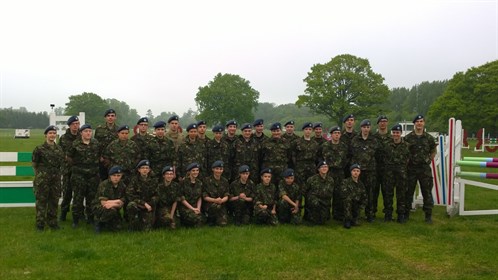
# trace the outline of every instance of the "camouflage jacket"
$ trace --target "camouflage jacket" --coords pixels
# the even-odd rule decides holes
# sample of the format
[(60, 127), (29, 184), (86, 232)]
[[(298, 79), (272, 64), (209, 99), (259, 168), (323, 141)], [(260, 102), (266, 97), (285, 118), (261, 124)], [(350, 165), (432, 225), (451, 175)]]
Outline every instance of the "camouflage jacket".
[(359, 134), (351, 140), (350, 152), (352, 157), (350, 162), (360, 164), (362, 170), (369, 170), (376, 171), (376, 155), (379, 151), (380, 146), (377, 140), (373, 135), (369, 134), (367, 138), (363, 139), (362, 135)]
[(180, 173), (185, 172), (186, 167), (190, 164), (196, 162), (201, 165), (201, 172), (203, 173), (207, 172), (206, 165), (206, 157), (207, 155), (205, 146), (201, 142), (195, 141), (191, 141), (188, 137), (183, 144), (181, 144), (178, 150), (178, 166)]
[(272, 208), (275, 204), (277, 196), (275, 184), (270, 183), (270, 185), (266, 186), (261, 183), (255, 187), (255, 195), (254, 199), (255, 203), (254, 204), (255, 206), (262, 205), (266, 205), (269, 207), (267, 208)]
[(252, 138), (255, 139), (256, 142), (260, 144), (262, 143), (267, 139), (269, 139), (269, 137), (263, 133), (262, 133), (260, 137), (259, 135), (259, 137), (254, 134), (252, 134)]
[(262, 163), (264, 167), (270, 167), (281, 166), (285, 167), (289, 164), (291, 157), (290, 148), (290, 144), (287, 140), (280, 138), (269, 138), (262, 143), (261, 148), (261, 157)]
[(144, 135), (138, 134), (133, 135), (130, 139), (136, 143), (140, 151), (141, 157), (144, 159), (149, 159), (150, 161), (151, 153), (151, 147), (153, 140), (154, 142), (154, 137), (148, 133)]
[(179, 196), (180, 186), (179, 184), (173, 181), (168, 185), (163, 181), (158, 184), (157, 188), (158, 198), (158, 207), (170, 207), (174, 204), (173, 203), (179, 200)]
[(91, 139), (89, 144), (84, 144), (81, 139), (79, 139), (74, 141), (67, 153), (68, 160), (71, 164), (73, 173), (96, 174), (98, 173), (98, 165), (100, 158), (99, 145), (97, 139)]
[(308, 179), (305, 185), (304, 191), (304, 195), (307, 203), (315, 204), (319, 204), (323, 206), (331, 206), (331, 200), (333, 195), (334, 187), (334, 181), (332, 177), (328, 175), (323, 178), (320, 174), (316, 174)]
[(319, 145), (313, 138), (309, 140), (305, 140), (303, 136), (293, 141), (291, 144), (292, 159), (295, 167), (300, 162), (308, 163), (312, 163), (314, 165), (318, 157), (319, 149)]
[(130, 140), (123, 140), (116, 139), (108, 145), (103, 154), (105, 164), (107, 168), (117, 165), (121, 166), (125, 171), (130, 172), (134, 170), (137, 163), (142, 159), (140, 153), (139, 149), (135, 142)]
[(117, 186), (113, 185), (110, 179), (106, 179), (100, 183), (93, 203), (97, 207), (101, 205), (100, 202), (102, 201), (119, 199), (125, 202), (126, 198), (126, 187), (122, 181), (119, 182)]
[(118, 128), (116, 124), (109, 128), (106, 123), (102, 125), (99, 125), (95, 130), (94, 138), (98, 140), (100, 153), (102, 154), (108, 145), (113, 141), (117, 139), (118, 139), (117, 134), (117, 128)]
[(128, 202), (135, 202), (138, 206), (143, 206), (147, 203), (154, 208), (158, 201), (157, 186), (157, 180), (150, 176), (143, 177), (139, 174), (134, 175), (126, 188), (126, 197)]
[(236, 145), (235, 164), (235, 168), (239, 169), (238, 168), (243, 165), (248, 165), (250, 169), (251, 173), (259, 173), (260, 159), (260, 144), (253, 138), (248, 139), (250, 140), (243, 139), (237, 142)]
[(389, 132), (385, 134), (380, 134), (378, 131), (373, 134), (374, 137), (376, 137), (379, 145), (379, 150), (377, 154), (376, 153), (376, 158), (377, 168), (379, 169), (383, 169), (386, 164), (388, 157), (386, 153), (387, 146), (388, 142), (393, 138)]
[(341, 197), (343, 201), (347, 200), (360, 202), (360, 208), (364, 208), (367, 202), (367, 197), (364, 185), (363, 184), (359, 179), (358, 182), (354, 182), (352, 178), (350, 177), (348, 178), (343, 180), (342, 184), (341, 185)]
[(209, 176), (204, 179), (202, 197), (208, 197), (215, 198), (229, 196), (229, 184), (227, 179), (223, 177), (220, 178), (220, 180), (216, 180), (213, 176)]
[(72, 134), (70, 130), (71, 129), (67, 129), (65, 134), (62, 135), (59, 140), (59, 144), (65, 153), (69, 150), (72, 145), (73, 141), (80, 138), (81, 137), (79, 132), (75, 135)]
[(296, 140), (300, 138), (299, 136), (294, 133), (290, 135), (286, 133), (285, 132), (282, 136), (282, 138), (286, 139), (289, 143), (291, 143)]
[(410, 156), (409, 165), (427, 165), (431, 163), (431, 154), (436, 151), (436, 147), (435, 138), (426, 132), (419, 136), (414, 133), (414, 130), (404, 137), (405, 141), (409, 144)]
[(332, 141), (322, 144), (322, 156), (323, 158), (331, 169), (343, 169), (347, 165), (349, 161), (348, 156), (349, 152), (347, 144), (341, 141), (337, 144), (333, 144)]
[(217, 142), (215, 139), (211, 139), (213, 140), (209, 140), (206, 144), (207, 154), (207, 167), (210, 168), (213, 163), (218, 160), (222, 161), (226, 164), (228, 164), (229, 153), (229, 149), (228, 144), (224, 141)]
[(198, 199), (202, 197), (202, 193), (203, 185), (201, 181), (197, 179), (195, 183), (191, 183), (190, 178), (185, 178), (180, 184), (179, 201), (181, 201), (186, 200), (191, 206), (196, 207), (196, 206)]
[(165, 135), (168, 139), (172, 140), (174, 144), (175, 149), (177, 152), (181, 144), (183, 144), (185, 140), (183, 134), (178, 132), (173, 132), (170, 130), (168, 130)]
[(407, 142), (402, 139), (400, 143), (396, 144), (392, 138), (385, 145), (386, 162), (385, 163), (387, 168), (392, 169), (397, 169), (406, 170), (407, 166), (410, 156), (410, 154)]
[(243, 193), (248, 197), (254, 197), (254, 192), (255, 186), (252, 180), (248, 180), (245, 185), (241, 183), (240, 180), (234, 180), (230, 185), (229, 191), (231, 197), (238, 196), (242, 193)]
[(166, 165), (175, 166), (177, 165), (177, 153), (175, 149), (173, 141), (165, 137), (163, 138), (154, 137), (150, 143), (150, 158), (149, 158), (153, 171), (157, 174), (161, 174), (161, 171)]
[(61, 147), (57, 144), (49, 145), (46, 141), (44, 144), (37, 146), (34, 150), (32, 154), (32, 163), (36, 173), (41, 172), (45, 172), (52, 175), (56, 176), (60, 176), (62, 171), (62, 167), (64, 160), (64, 153)]
[(283, 198), (284, 195), (286, 195), (293, 201), (301, 201), (302, 197), (301, 189), (298, 184), (294, 182), (294, 183), (290, 185), (286, 184), (285, 180), (281, 180), (279, 183), (278, 188), (278, 194), (279, 198)]

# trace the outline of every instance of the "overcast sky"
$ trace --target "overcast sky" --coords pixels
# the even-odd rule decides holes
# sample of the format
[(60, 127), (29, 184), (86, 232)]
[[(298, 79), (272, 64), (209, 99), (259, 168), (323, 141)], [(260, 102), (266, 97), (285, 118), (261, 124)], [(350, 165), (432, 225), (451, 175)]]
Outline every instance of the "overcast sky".
[(124, 101), (143, 116), (149, 108), (156, 115), (163, 111), (174, 111), (181, 114), (190, 108), (197, 110), (194, 99), (199, 87), (204, 86), (219, 72), (237, 74), (251, 82), (252, 87), (260, 92), (260, 102), (270, 102), (278, 104), (294, 103), (305, 88), (303, 81), (313, 64), (328, 62), (334, 56), (346, 53), (368, 59), (374, 72), (381, 74), (389, 87), (410, 87), (423, 81), (450, 79), (457, 72), (498, 59), (498, 1), (402, 1), (353, 1), (234, 1), (77, 1), (7, 1), (0, 1), (0, 108), (25, 106), (30, 111), (50, 111), (49, 103), (55, 103), (57, 107), (65, 107), (69, 96), (91, 91), (104, 98), (114, 98)]

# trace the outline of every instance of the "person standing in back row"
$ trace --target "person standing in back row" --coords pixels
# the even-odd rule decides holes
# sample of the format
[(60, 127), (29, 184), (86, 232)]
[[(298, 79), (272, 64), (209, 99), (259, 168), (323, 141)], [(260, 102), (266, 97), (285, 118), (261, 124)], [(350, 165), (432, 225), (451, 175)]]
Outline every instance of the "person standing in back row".
[(104, 115), (105, 119), (105, 124), (98, 126), (95, 130), (94, 138), (98, 141), (99, 145), (100, 157), (99, 170), (99, 174), (101, 181), (102, 181), (108, 178), (108, 167), (104, 163), (103, 153), (108, 145), (114, 140), (118, 138), (117, 134), (117, 130), (118, 126), (117, 127), (116, 121), (117, 115), (114, 109), (107, 109)]

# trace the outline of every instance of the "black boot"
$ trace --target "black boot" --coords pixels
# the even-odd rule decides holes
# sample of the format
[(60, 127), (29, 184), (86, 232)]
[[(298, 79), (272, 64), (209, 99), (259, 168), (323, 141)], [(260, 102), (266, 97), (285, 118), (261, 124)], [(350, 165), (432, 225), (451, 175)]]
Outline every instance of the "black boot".
[(432, 224), (432, 214), (430, 213), (426, 213), (425, 216), (425, 222), (428, 224)]
[(344, 220), (344, 226), (343, 224), (344, 228), (349, 229), (351, 228), (351, 221), (350, 220), (346, 220), (345, 222)]
[(407, 213), (406, 211), (404, 215), (405, 221), (405, 222), (409, 221), (410, 214), (409, 210)]
[(95, 225), (95, 232), (96, 234), (100, 234), (102, 230), (102, 223), (100, 222), (96, 222)]
[(60, 221), (66, 221), (67, 213), (67, 211), (66, 210), (62, 210), (61, 213), (59, 220)]
[(404, 215), (405, 214), (398, 214), (397, 221), (397, 222), (402, 224), (406, 223), (406, 219)]
[(392, 214), (388, 213), (386, 213), (384, 218), (384, 222), (392, 222)]
[(72, 229), (73, 228), (77, 228), (79, 225), (79, 218), (75, 218), (73, 217)]

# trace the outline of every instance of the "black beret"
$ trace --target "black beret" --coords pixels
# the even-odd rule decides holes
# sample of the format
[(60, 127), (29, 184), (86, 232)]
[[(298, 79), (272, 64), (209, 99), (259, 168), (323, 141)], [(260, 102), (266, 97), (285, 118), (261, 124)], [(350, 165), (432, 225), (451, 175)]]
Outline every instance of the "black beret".
[(143, 166), (150, 166), (150, 161), (146, 159), (142, 160), (136, 165), (136, 168), (139, 168)]
[(196, 123), (192, 123), (188, 125), (186, 129), (187, 132), (191, 130), (192, 129), (197, 129), (197, 125)]
[(238, 171), (239, 173), (250, 172), (250, 170), (249, 166), (245, 165), (243, 165), (239, 167)]
[(206, 122), (204, 120), (200, 120), (197, 122), (197, 126), (204, 125), (206, 125)]
[(166, 122), (162, 121), (159, 121), (157, 122), (152, 126), (157, 129), (158, 128), (162, 128), (160, 127), (165, 128), (166, 126)]
[(237, 126), (237, 122), (234, 120), (230, 120), (228, 121), (227, 121), (225, 126), (227, 127), (231, 125), (233, 125)]
[(211, 168), (223, 167), (224, 165), (223, 161), (219, 160), (215, 161), (212, 165)]
[(104, 117), (108, 115), (109, 114), (113, 113), (116, 114), (115, 110), (113, 109), (107, 109), (105, 112)]
[(391, 129), (393, 131), (402, 131), (402, 126), (399, 124), (394, 125)]
[(352, 164), (350, 167), (350, 171), (352, 171), (354, 169), (360, 169), (361, 171), (361, 169), (360, 165), (355, 163), (356, 164)]
[(212, 132), (218, 132), (220, 133), (224, 131), (224, 127), (220, 125), (217, 125), (212, 128)]
[(264, 168), (260, 171), (260, 175), (262, 175), (266, 173), (268, 173), (272, 174), (272, 169), (270, 168)]
[(313, 126), (314, 129), (319, 127), (322, 128), (322, 126), (323, 126), (321, 122), (317, 122), (319, 123), (315, 123)]
[(86, 129), (92, 129), (91, 125), (89, 124), (86, 124), (82, 125), (79, 129), (80, 132)]
[(316, 167), (318, 170), (321, 166), (326, 165), (327, 165), (327, 162), (325, 161), (320, 161), (316, 166)]
[(174, 172), (174, 171), (173, 167), (168, 165), (169, 166), (165, 166), (162, 170), (162, 173), (160, 174), (164, 175), (164, 173), (169, 172)]
[(244, 123), (241, 127), (241, 131), (242, 131), (246, 129), (252, 129), (252, 125), (249, 123)]
[(424, 119), (424, 116), (422, 115), (418, 115), (414, 118), (413, 122), (414, 124), (417, 120)]
[(371, 126), (371, 123), (369, 119), (365, 119), (361, 121), (360, 126), (360, 127), (367, 126)]
[(295, 124), (293, 120), (291, 120), (287, 121), (284, 125), (284, 127), (288, 125), (294, 125)]
[(285, 177), (295, 176), (294, 174), (294, 170), (290, 168), (286, 169), (282, 174), (282, 177), (287, 178)]
[(78, 116), (71, 116), (67, 121), (67, 125), (71, 125), (73, 122), (78, 121), (79, 121), (79, 120)]
[(179, 119), (180, 118), (176, 115), (172, 115), (168, 120), (167, 122), (170, 123), (172, 121), (178, 121)]
[(148, 123), (149, 121), (150, 120), (146, 117), (144, 117), (140, 118), (137, 122), (137, 125), (143, 122), (144, 122)]
[(197, 163), (195, 162), (190, 164), (186, 167), (186, 171), (190, 171), (195, 168), (200, 168), (200, 165)]
[(309, 122), (307, 122), (303, 124), (302, 129), (303, 130), (306, 128), (313, 128), (313, 123)]
[(44, 132), (45, 136), (48, 132), (54, 130), (52, 131), (57, 131), (57, 127), (53, 125), (49, 125), (45, 130)]
[(377, 124), (381, 121), (383, 120), (388, 121), (388, 117), (385, 115), (380, 115), (377, 119)]
[(352, 114), (350, 114), (346, 116), (342, 119), (343, 124), (344, 123), (350, 118), (353, 118), (354, 120), (354, 115)]
[(273, 123), (270, 128), (271, 131), (279, 129), (281, 129), (281, 124), (278, 122), (274, 123)]
[(123, 130), (129, 130), (129, 126), (127, 125), (124, 125), (120, 126), (117, 130), (117, 132), (119, 132)]
[(108, 175), (112, 175), (118, 173), (123, 173), (122, 167), (120, 166), (113, 166), (113, 167), (109, 169)]
[(253, 122), (253, 126), (263, 125), (264, 124), (264, 120), (262, 119), (257, 119)]
[(341, 131), (341, 127), (337, 126), (333, 126), (335, 127), (330, 128), (329, 133), (332, 133), (336, 131)]

